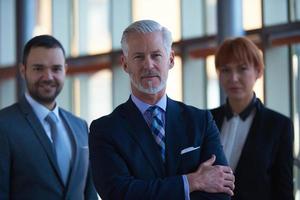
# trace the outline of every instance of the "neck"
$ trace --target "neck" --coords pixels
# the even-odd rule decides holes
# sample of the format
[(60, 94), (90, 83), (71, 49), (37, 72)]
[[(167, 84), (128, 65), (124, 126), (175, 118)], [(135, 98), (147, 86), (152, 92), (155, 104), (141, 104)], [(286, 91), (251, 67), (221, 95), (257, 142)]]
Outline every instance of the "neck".
[(156, 104), (163, 96), (164, 94), (165, 96), (165, 89), (162, 90), (155, 94), (149, 94), (133, 91), (132, 92), (134, 96), (146, 103), (152, 105)]
[(50, 103), (46, 103), (48, 104), (43, 103), (44, 106), (48, 108), (48, 109), (52, 111), (55, 107), (56, 103), (54, 102)]
[(228, 98), (229, 104), (233, 112), (233, 113), (240, 114), (249, 104), (252, 100), (254, 93), (251, 94), (253, 95), (250, 95), (246, 98), (242, 100), (238, 99), (232, 99)]

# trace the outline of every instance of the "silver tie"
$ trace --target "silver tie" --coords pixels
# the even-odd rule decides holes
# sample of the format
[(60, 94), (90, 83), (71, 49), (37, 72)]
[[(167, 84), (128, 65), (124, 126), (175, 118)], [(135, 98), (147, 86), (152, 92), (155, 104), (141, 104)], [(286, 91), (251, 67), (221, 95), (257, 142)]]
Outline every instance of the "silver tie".
[(49, 124), (51, 129), (51, 136), (53, 144), (53, 146), (57, 162), (58, 165), (60, 170), (61, 176), (65, 184), (67, 183), (70, 166), (70, 156), (65, 146), (66, 146), (64, 139), (60, 133), (59, 135), (59, 132), (57, 124), (58, 120), (56, 116), (53, 112), (50, 112), (45, 119)]

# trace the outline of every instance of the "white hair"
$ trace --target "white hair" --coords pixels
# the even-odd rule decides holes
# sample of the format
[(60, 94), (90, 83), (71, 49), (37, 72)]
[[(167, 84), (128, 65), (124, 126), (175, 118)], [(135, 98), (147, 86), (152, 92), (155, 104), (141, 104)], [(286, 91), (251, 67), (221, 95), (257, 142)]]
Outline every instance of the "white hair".
[(139, 20), (141, 21), (137, 21), (128, 26), (123, 32), (121, 41), (121, 45), (123, 53), (127, 58), (128, 54), (128, 46), (127, 39), (129, 34), (134, 33), (144, 33), (161, 32), (163, 37), (163, 43), (167, 54), (169, 55), (171, 51), (172, 41), (172, 36), (170, 31), (165, 27), (164, 27), (157, 22), (152, 20)]

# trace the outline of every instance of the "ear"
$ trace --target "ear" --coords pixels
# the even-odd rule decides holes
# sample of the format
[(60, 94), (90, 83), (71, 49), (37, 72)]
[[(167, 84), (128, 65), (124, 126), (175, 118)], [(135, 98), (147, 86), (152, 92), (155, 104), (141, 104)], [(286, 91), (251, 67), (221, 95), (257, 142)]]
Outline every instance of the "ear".
[(175, 58), (175, 54), (173, 50), (171, 50), (169, 60), (169, 69), (173, 68), (174, 64), (175, 64), (174, 60)]
[(65, 68), (65, 72), (66, 74), (69, 68), (67, 63), (66, 62), (64, 66)]
[(125, 55), (123, 53), (121, 56), (121, 64), (123, 68), (124, 71), (128, 73), (129, 73), (128, 70), (127, 60)]
[(19, 66), (19, 70), (20, 74), (24, 80), (25, 78), (26, 66), (25, 65), (20, 63)]

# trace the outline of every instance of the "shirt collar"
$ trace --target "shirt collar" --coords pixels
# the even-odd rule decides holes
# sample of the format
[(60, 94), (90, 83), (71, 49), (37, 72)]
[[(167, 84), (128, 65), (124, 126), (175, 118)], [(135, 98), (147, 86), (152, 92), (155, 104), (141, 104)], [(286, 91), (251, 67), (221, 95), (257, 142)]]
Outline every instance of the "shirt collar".
[[(34, 113), (36, 114), (38, 118), (41, 122), (44, 121), (45, 117), (49, 114), (50, 110), (38, 102), (29, 95), (27, 91), (25, 94), (25, 97), (26, 99), (33, 109)], [(57, 117), (59, 120), (59, 111), (57, 103), (56, 103), (55, 107), (52, 111)]]
[[(143, 115), (147, 109), (151, 106), (154, 106), (149, 104), (148, 104), (139, 99), (135, 96), (132, 93), (131, 95), (131, 99), (138, 108)], [(165, 112), (166, 111), (167, 99), (166, 93), (155, 105), (159, 107)]]
[[(251, 112), (253, 109), (258, 107), (258, 101), (256, 97), (255, 92), (252, 99), (248, 105), (239, 115), (240, 118), (244, 121), (245, 121), (247, 117), (251, 114)], [(229, 103), (228, 99), (226, 100), (225, 109), (225, 115), (228, 121), (230, 119), (234, 116), (234, 112), (233, 114), (232, 109)]]

